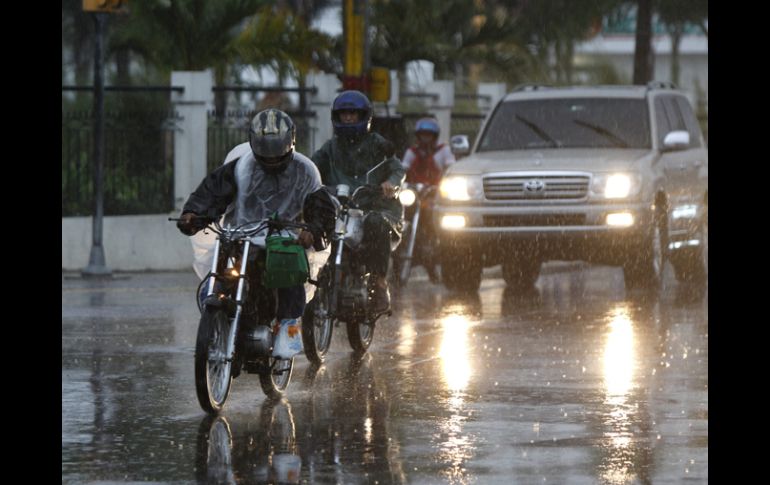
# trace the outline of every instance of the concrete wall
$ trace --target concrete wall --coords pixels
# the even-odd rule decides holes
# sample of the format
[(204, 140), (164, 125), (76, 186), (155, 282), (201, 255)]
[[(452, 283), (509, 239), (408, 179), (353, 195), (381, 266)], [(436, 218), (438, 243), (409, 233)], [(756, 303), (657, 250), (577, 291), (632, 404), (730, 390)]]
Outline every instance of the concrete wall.
[[(170, 214), (119, 216), (104, 217), (103, 234), (103, 245), (107, 267), (114, 271), (165, 270), (177, 270), (192, 269), (193, 251), (188, 237), (180, 233), (173, 222), (166, 221), (168, 217), (178, 217), (176, 213)], [(62, 270), (80, 270), (88, 264), (92, 238), (92, 216), (62, 218)]]

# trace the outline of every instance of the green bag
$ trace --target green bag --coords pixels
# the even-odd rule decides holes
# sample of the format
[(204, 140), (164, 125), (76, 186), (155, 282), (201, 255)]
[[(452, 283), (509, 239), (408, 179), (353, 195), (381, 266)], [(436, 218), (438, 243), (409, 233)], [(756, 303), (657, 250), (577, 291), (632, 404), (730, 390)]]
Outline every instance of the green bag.
[(284, 288), (302, 285), (309, 279), (309, 265), (305, 249), (291, 237), (277, 236), (266, 237), (266, 267), (263, 280), (264, 286), (268, 288)]

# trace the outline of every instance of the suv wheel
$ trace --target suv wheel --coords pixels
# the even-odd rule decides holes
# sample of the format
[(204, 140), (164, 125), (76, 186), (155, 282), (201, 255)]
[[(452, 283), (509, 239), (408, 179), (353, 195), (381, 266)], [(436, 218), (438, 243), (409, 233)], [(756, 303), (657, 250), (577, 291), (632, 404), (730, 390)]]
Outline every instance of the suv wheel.
[(651, 233), (639, 251), (630, 251), (628, 259), (623, 266), (626, 289), (640, 288), (645, 289), (656, 289), (660, 287), (662, 279), (668, 245), (667, 217), (658, 210), (651, 228)]
[(446, 288), (452, 291), (473, 292), (478, 291), (481, 282), (482, 268), (481, 254), (473, 251), (471, 247), (453, 244), (450, 243), (441, 247), (440, 252), (440, 260), (442, 275), (442, 281)]
[(527, 290), (532, 288), (539, 277), (541, 265), (541, 261), (536, 257), (514, 257), (503, 262), (502, 267), (502, 274), (507, 286), (514, 290)]
[(706, 281), (708, 269), (708, 229), (707, 216), (701, 221), (695, 236), (700, 242), (699, 246), (681, 248), (673, 253), (670, 257), (677, 281), (682, 282), (687, 282), (702, 283)]

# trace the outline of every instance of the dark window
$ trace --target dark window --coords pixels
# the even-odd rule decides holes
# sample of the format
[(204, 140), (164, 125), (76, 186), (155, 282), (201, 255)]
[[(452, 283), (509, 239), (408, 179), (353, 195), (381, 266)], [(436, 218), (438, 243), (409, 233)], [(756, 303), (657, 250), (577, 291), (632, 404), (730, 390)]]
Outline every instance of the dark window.
[(692, 148), (701, 147), (701, 134), (699, 125), (691, 106), (687, 99), (680, 96), (675, 98), (684, 121), (686, 128), (690, 135), (690, 147)]
[(556, 148), (650, 148), (648, 112), (645, 100), (618, 98), (563, 98), (514, 101), (505, 102), (498, 107), (484, 130), (478, 151)]
[(669, 117), (662, 97), (657, 97), (654, 101), (658, 143), (662, 148), (664, 138), (669, 132), (673, 131), (672, 124), (669, 120)]
[(668, 122), (667, 129), (665, 130), (660, 130), (658, 134), (659, 143), (662, 147), (665, 136), (672, 131), (688, 131), (685, 122), (673, 96), (667, 95), (665, 96), (659, 96), (656, 100), (656, 111), (663, 111)]

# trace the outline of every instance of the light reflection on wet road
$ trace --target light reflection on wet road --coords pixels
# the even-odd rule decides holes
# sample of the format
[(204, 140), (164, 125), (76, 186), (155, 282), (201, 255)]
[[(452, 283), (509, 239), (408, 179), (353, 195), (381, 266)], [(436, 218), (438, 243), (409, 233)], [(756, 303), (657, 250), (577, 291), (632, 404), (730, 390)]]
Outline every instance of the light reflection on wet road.
[(506, 289), (502, 279), (486, 278), (477, 296), (456, 296), (420, 277), (394, 299), (394, 315), (378, 326), (370, 353), (360, 360), (351, 357), (343, 326), (336, 329), (328, 364), (312, 370), (301, 355), (286, 397), (281, 403), (266, 403), (255, 375), (237, 377), (223, 418), (207, 419), (195, 400), (192, 357), (197, 321), (193, 290), (196, 280), (192, 273), (135, 274), (103, 284), (62, 278), (62, 482), (69, 483), (148, 481), (159, 483), (453, 483), (503, 483), (606, 484), (708, 482), (708, 295), (668, 279), (660, 299), (625, 294), (621, 272), (613, 267), (575, 267), (568, 271), (546, 272), (538, 281), (536, 291), (520, 296)]

